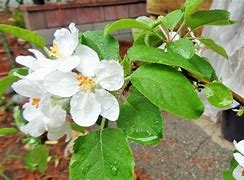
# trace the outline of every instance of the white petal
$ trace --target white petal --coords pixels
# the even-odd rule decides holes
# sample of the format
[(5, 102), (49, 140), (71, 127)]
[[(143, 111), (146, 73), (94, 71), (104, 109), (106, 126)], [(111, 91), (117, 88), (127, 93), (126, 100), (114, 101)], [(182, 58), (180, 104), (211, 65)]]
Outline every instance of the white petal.
[(70, 97), (74, 95), (79, 89), (79, 82), (76, 80), (77, 74), (72, 72), (65, 73), (57, 71), (56, 71), (47, 75), (45, 79), (44, 80), (44, 87), (49, 93), (62, 97)]
[(100, 62), (96, 70), (97, 81), (96, 82), (100, 84), (103, 88), (108, 90), (110, 91), (114, 91), (119, 89), (123, 86), (124, 82), (124, 72), (122, 67), (117, 61), (113, 60), (104, 60)]
[(78, 28), (76, 28), (75, 23), (70, 23), (69, 27), (70, 31), (72, 34), (76, 33), (80, 33), (79, 32)]
[[(38, 118), (38, 117), (42, 117), (44, 116), (42, 112), (41, 113), (40, 109), (35, 107), (36, 106), (31, 105), (31, 103), (26, 103), (25, 105), (24, 103), (23, 109), (24, 107), (23, 114), (24, 119), (30, 122), (31, 121)], [(31, 102), (31, 99), (30, 100)]]
[(69, 57), (62, 59), (58, 60), (59, 62), (58, 67), (57, 65), (57, 70), (61, 71), (62, 72), (68, 72), (72, 70), (77, 67), (80, 62), (80, 60), (78, 56), (69, 56)]
[[(179, 40), (180, 38), (180, 36), (177, 32), (173, 31), (174, 32), (170, 32), (169, 35), (169, 39), (175, 41)], [(173, 38), (174, 38), (174, 39), (173, 40)]]
[(76, 50), (74, 54), (80, 58), (80, 63), (77, 67), (77, 70), (81, 72), (83, 75), (90, 76), (94, 76), (95, 74), (95, 70), (97, 66), (99, 63), (99, 58), (97, 54), (94, 50), (87, 46), (83, 45), (79, 45)]
[(244, 156), (239, 153), (234, 153), (233, 155), (235, 159), (238, 163), (238, 164), (244, 168)]
[(104, 117), (110, 120), (111, 121), (116, 121), (118, 119), (119, 113), (119, 104), (116, 98), (111, 94), (105, 90), (103, 89), (97, 89), (95, 93), (96, 97), (96, 99), (101, 105), (101, 112), (100, 114)]
[(46, 59), (46, 57), (39, 51), (35, 49), (29, 49), (29, 51), (33, 53), (37, 59)]
[(27, 79), (23, 79), (21, 80), (20, 80), (12, 84), (12, 87), (14, 91), (23, 96), (28, 97), (41, 97), (41, 96), (43, 92), (41, 88), (42, 88), (38, 83), (31, 81)]
[(242, 167), (238, 165), (234, 170), (232, 174), (235, 179), (238, 180), (244, 180), (244, 176), (242, 176), (243, 167), (242, 169)]
[(238, 144), (235, 140), (233, 143), (234, 143), (235, 147), (240, 153), (244, 155), (244, 140), (239, 141)]
[(35, 70), (38, 69), (37, 61), (36, 58), (35, 58), (31, 56), (18, 56), (16, 59), (16, 61), (17, 63), (27, 67), (31, 69), (31, 70)]
[(43, 68), (41, 69), (39, 69), (33, 72), (29, 73), (26, 77), (26, 79), (32, 80), (33, 81), (42, 81), (47, 75), (55, 70), (56, 69)]
[(89, 92), (85, 93), (81, 91), (80, 92), (73, 96), (70, 103), (71, 105), (71, 107), (70, 112), (75, 123), (76, 123), (81, 126), (86, 127), (93, 126), (91, 125), (95, 124), (101, 111), (101, 107), (99, 102), (96, 101), (94, 93)]
[[(65, 56), (71, 56), (76, 48), (78, 44), (79, 36), (78, 32), (73, 32), (73, 33), (68, 30), (69, 29), (62, 28), (60, 29), (55, 31), (54, 35), (55, 37), (54, 42), (58, 47), (59, 51)], [(74, 30), (71, 25), (71, 27), (72, 31)]]
[(50, 127), (48, 127), (48, 131), (47, 138), (50, 140), (57, 140), (63, 136), (66, 135), (66, 142), (70, 140), (71, 136), (71, 128), (69, 124), (67, 123), (65, 123), (59, 127), (54, 128)]
[(42, 122), (42, 118), (38, 117), (39, 118), (34, 119), (26, 124), (25, 126), (20, 127), (20, 130), (25, 133), (28, 134), (32, 135), (30, 136), (38, 137), (42, 135), (46, 130), (45, 124), (43, 120)]

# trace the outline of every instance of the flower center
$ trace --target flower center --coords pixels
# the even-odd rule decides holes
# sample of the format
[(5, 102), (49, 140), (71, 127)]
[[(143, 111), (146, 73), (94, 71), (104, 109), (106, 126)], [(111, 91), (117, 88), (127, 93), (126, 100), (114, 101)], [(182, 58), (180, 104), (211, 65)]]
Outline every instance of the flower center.
[(58, 57), (61, 55), (61, 52), (60, 52), (58, 47), (57, 44), (53, 43), (53, 46), (50, 47), (50, 51), (49, 52), (51, 56)]
[(82, 75), (79, 75), (75, 78), (79, 81), (79, 85), (81, 89), (85, 92), (86, 92), (94, 86), (95, 81), (92, 79), (86, 76)]
[(38, 108), (40, 100), (39, 98), (33, 98), (31, 102), (31, 103), (34, 107), (35, 105), (37, 109)]

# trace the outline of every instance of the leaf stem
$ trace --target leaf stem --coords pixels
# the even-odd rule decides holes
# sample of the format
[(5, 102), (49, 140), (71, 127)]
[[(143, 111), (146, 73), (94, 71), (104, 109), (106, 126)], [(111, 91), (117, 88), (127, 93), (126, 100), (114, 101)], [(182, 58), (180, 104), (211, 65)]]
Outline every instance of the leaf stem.
[(101, 122), (100, 129), (100, 134), (101, 136), (101, 132), (104, 128), (106, 119), (103, 117)]

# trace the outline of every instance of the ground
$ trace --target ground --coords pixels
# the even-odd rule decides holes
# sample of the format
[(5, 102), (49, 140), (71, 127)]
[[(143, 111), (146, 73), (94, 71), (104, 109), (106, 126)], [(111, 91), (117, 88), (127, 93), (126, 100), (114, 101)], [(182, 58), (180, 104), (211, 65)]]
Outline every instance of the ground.
[[(148, 146), (131, 144), (134, 154), (136, 164), (137, 180), (153, 180), (196, 179), (200, 180), (211, 179), (221, 179), (221, 175), (222, 171), (228, 168), (230, 160), (232, 156), (232, 150), (222, 147), (211, 139), (213, 138), (206, 133), (196, 124), (190, 121), (180, 119), (167, 113), (164, 113), (165, 121), (164, 139), (159, 144), (152, 146)], [(36, 171), (30, 172), (26, 170), (21, 159), (21, 155), (27, 154), (21, 139), (23, 135), (18, 134), (15, 135), (0, 137), (0, 164), (5, 167), (5, 173), (11, 180), (20, 179), (30, 180), (37, 179), (68, 179), (68, 167), (69, 157), (63, 157), (65, 146), (64, 139), (61, 139), (57, 145), (49, 145), (51, 151), (51, 155), (59, 159), (59, 163), (55, 165), (54, 161), (49, 162), (47, 171), (43, 174)], [(11, 124), (12, 120), (10, 115), (0, 117), (0, 124)]]

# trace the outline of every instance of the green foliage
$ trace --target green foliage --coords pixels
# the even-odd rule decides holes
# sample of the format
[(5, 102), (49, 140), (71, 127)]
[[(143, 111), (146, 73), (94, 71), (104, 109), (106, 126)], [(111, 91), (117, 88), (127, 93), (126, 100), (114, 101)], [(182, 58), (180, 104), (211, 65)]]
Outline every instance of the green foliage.
[(190, 16), (186, 16), (188, 17), (185, 19), (188, 26), (192, 28), (190, 29), (195, 29), (200, 27), (204, 25), (215, 25), (217, 26), (230, 25), (236, 22), (231, 20), (230, 19), (230, 14), (228, 11), (224, 10), (205, 10), (203, 11), (199, 11), (195, 13)]
[(1, 79), (0, 80), (0, 97), (4, 95), (4, 94), (12, 84), (14, 82), (20, 79), (18, 78), (20, 77), (15, 76), (15, 73), (17, 73), (21, 75), (26, 75), (27, 73), (27, 69), (23, 68), (18, 68), (16, 69), (12, 69), (14, 70), (10, 71), (8, 76)]
[(176, 10), (174, 11), (173, 11), (169, 13), (163, 18), (162, 19), (163, 24), (166, 28), (171, 29), (171, 30), (175, 28), (175, 26), (179, 23), (183, 16), (183, 12), (180, 10)]
[(187, 17), (193, 13), (195, 12), (195, 11), (203, 1), (204, 0), (186, 0), (186, 1), (183, 8), (184, 8), (185, 12), (184, 14), (186, 18)]
[(134, 46), (129, 49), (128, 53), (128, 57), (133, 63), (133, 61), (137, 61), (139, 60), (144, 62), (162, 64), (167, 65), (175, 67), (180, 67), (190, 72), (194, 75), (200, 79), (203, 79), (205, 75), (201, 74), (195, 66), (189, 62), (190, 61), (181, 56), (173, 52), (165, 52), (160, 49), (158, 49), (150, 47), (138, 45), (139, 46)]
[(134, 169), (134, 163), (131, 150), (126, 139), (121, 130), (117, 129), (109, 129), (111, 128), (100, 131), (95, 131), (88, 134), (89, 135), (79, 137), (75, 142), (74, 148), (74, 152), (72, 158), (70, 162), (70, 179), (73, 180), (95, 179), (100, 180), (111, 179), (116, 180), (121, 179), (133, 179)]
[(23, 127), (26, 123), (26, 121), (22, 116), (22, 114), (20, 109), (19, 106), (15, 106), (17, 107), (14, 107), (13, 111), (13, 115), (15, 122), (16, 125), (19, 129), (22, 125)]
[(24, 162), (26, 166), (29, 170), (33, 170), (38, 169), (41, 173), (45, 172), (48, 161), (48, 154), (49, 154), (47, 146), (43, 145), (39, 145), (35, 147), (30, 151), (28, 153), (24, 158)]
[(104, 59), (109, 60), (114, 59), (118, 59), (119, 55), (119, 46), (118, 41), (114, 39), (111, 35), (104, 35), (103, 31), (86, 31), (88, 32), (84, 32), (81, 37), (82, 44), (86, 45), (95, 50), (98, 54), (100, 59)]
[(132, 63), (131, 62), (127, 56), (125, 56), (122, 62), (121, 63), (122, 67), (123, 66), (124, 71), (124, 75), (125, 77), (130, 75), (131, 73), (131, 67)]
[(233, 171), (238, 165), (237, 161), (233, 158), (232, 158), (229, 169), (224, 171), (222, 174), (224, 180), (235, 180), (235, 179), (232, 174)]
[(182, 56), (187, 59), (190, 59), (195, 53), (195, 49), (194, 45), (190, 40), (184, 39), (179, 39), (179, 40), (172, 42), (168, 43), (167, 46), (167, 50), (173, 52)]
[(85, 129), (85, 128), (78, 125), (79, 124), (72, 123), (71, 126), (72, 130), (74, 130), (78, 132), (84, 133)]
[(134, 72), (131, 79), (133, 86), (135, 87), (146, 97), (154, 104), (158, 107), (164, 110), (185, 118), (190, 119), (197, 119), (202, 115), (204, 108), (202, 103), (198, 97), (193, 86), (186, 77), (175, 69), (167, 66), (162, 65), (150, 64), (146, 64), (141, 67)]
[(228, 59), (228, 56), (224, 48), (218, 44), (213, 41), (214, 40), (207, 38), (202, 37), (198, 38), (201, 43), (202, 43), (208, 48), (220, 55), (227, 59)]
[(209, 102), (213, 105), (220, 108), (224, 108), (229, 106), (233, 103), (233, 99), (231, 91), (224, 85), (222, 83), (218, 82), (214, 82), (206, 85), (204, 89), (205, 94)]
[(17, 129), (13, 128), (0, 128), (0, 136), (3, 135), (9, 135), (14, 134), (18, 132)]
[(195, 55), (190, 59), (189, 60), (189, 61), (198, 71), (199, 72), (203, 75), (203, 79), (210, 80), (208, 81), (218, 80), (217, 76), (216, 75), (215, 71), (211, 64), (210, 64), (206, 58), (198, 56), (199, 55)]
[(145, 30), (152, 31), (152, 28), (143, 22), (138, 21), (133, 19), (123, 19), (116, 21), (111, 24), (107, 25), (105, 28), (104, 33), (107, 34), (111, 33), (118, 30), (123, 29), (134, 28), (141, 29)]
[(44, 38), (39, 35), (38, 33), (25, 29), (18, 27), (5, 24), (0, 24), (0, 31), (2, 31), (10, 34), (16, 37), (20, 38), (37, 46), (41, 48), (43, 48), (45, 46), (45, 42)]
[(162, 117), (161, 117), (159, 109), (135, 89), (133, 89), (128, 98), (121, 107), (120, 114), (120, 116), (118, 120), (118, 124), (119, 128), (121, 128), (128, 139), (133, 141), (137, 143), (146, 144), (155, 144), (159, 142), (162, 137), (163, 129)]

